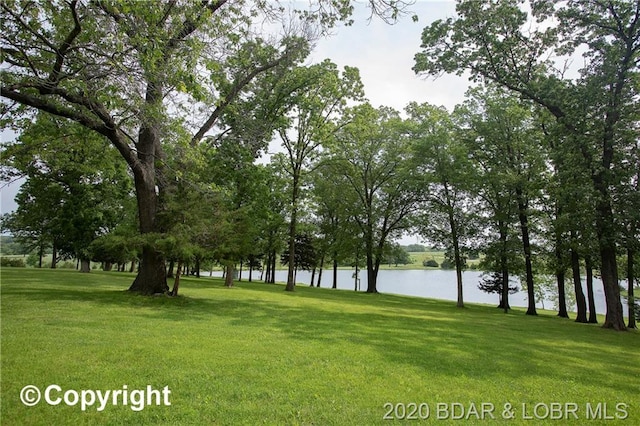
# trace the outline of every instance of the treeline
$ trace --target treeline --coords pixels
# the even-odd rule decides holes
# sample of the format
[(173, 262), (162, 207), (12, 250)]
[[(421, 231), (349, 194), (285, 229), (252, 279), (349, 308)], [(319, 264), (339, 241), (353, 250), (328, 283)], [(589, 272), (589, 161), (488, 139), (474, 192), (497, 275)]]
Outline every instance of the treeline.
[[(357, 68), (339, 68), (329, 60), (305, 66), (314, 37), (349, 16), (350, 6), (320, 1), (322, 7), (289, 16), (268, 1), (230, 7), (224, 2), (188, 3), (175, 8), (152, 3), (132, 3), (122, 10), (109, 2), (63, 3), (37, 8), (30, 3), (5, 9), (3, 97), (14, 103), (5, 115), (21, 136), (3, 147), (3, 178), (26, 177), (17, 199), (18, 211), (3, 218), (3, 227), (41, 253), (77, 257), (86, 272), (92, 259), (114, 264), (139, 261), (139, 272), (129, 290), (146, 294), (179, 292), (180, 275), (187, 263), (197, 272), (202, 262), (216, 261), (225, 268), (227, 286), (232, 284), (237, 264), (264, 265), (266, 281), (273, 281), (277, 258), (289, 266), (286, 290), (294, 290), (296, 267), (324, 269), (346, 263), (366, 269), (369, 293), (377, 292), (378, 269), (396, 248), (391, 242), (408, 232), (417, 234), (430, 244), (446, 249), (446, 260), (456, 267), (459, 306), (463, 307), (462, 274), (469, 256), (482, 253), (482, 267), (489, 272), (507, 310), (511, 278), (518, 277), (528, 294), (528, 314), (536, 315), (536, 284), (542, 276), (556, 279), (559, 316), (567, 316), (566, 285), (574, 286), (578, 322), (594, 321), (592, 276), (601, 276), (607, 304), (605, 327), (625, 330), (619, 281), (626, 278), (631, 301), (638, 268), (639, 188), (637, 61), (640, 48), (640, 3), (623, 1), (604, 5), (598, 2), (536, 3), (528, 15), (517, 1), (491, 2), (459, 1), (458, 16), (426, 27), (413, 70), (431, 75), (468, 71), (476, 84), (453, 112), (428, 103), (411, 103), (402, 111), (369, 104)], [(281, 22), (289, 33), (265, 38), (251, 15), (298, 22)], [(552, 61), (583, 50), (585, 66), (570, 77)], [(282, 147), (266, 165), (255, 164), (274, 136)], [(374, 14), (397, 16), (396, 3), (370, 1)], [(167, 274), (174, 271), (173, 289), (168, 289)], [(587, 284), (585, 295), (580, 284), (584, 272)]]

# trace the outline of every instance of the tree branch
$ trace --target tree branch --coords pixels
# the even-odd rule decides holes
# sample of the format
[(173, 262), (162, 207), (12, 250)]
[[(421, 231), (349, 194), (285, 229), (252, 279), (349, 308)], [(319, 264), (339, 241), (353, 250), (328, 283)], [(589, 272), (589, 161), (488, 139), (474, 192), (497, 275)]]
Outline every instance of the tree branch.
[(214, 125), (226, 107), (234, 101), (246, 85), (247, 85), (258, 75), (277, 66), (288, 58), (289, 54), (286, 51), (282, 56), (262, 66), (256, 68), (244, 77), (235, 81), (229, 92), (225, 95), (220, 103), (216, 107), (207, 120), (193, 137), (190, 144), (194, 146), (201, 141), (204, 136)]

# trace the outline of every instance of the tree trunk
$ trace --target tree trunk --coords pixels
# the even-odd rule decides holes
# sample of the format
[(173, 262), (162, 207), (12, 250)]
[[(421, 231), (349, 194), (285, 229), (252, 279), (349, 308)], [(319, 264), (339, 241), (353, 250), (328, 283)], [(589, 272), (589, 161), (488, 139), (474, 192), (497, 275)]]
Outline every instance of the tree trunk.
[(291, 214), (289, 230), (289, 251), (288, 270), (287, 281), (285, 289), (287, 291), (294, 291), (295, 287), (295, 279), (294, 275), (295, 261), (295, 236), (296, 232), (297, 210), (298, 187), (299, 183), (299, 172), (294, 169), (291, 208)]
[(244, 261), (240, 260), (239, 265), (239, 274), (238, 281), (241, 282), (242, 280), (242, 276), (243, 262)]
[(459, 244), (459, 240), (458, 236), (457, 227), (453, 213), (453, 208), (449, 207), (448, 211), (449, 227), (450, 225), (451, 235), (454, 251), (454, 261), (456, 269), (457, 287), (457, 307), (464, 308), (463, 293), (462, 270), (463, 267)]
[(562, 237), (560, 232), (556, 232), (555, 245), (556, 270), (556, 274), (558, 293), (558, 303), (559, 307), (557, 316), (565, 318), (569, 318), (569, 317), (566, 305), (565, 274), (564, 258), (562, 250)]
[(233, 287), (234, 283), (234, 278), (235, 264), (232, 262), (228, 262), (225, 266), (225, 286), (230, 288)]
[[(167, 274), (167, 278), (173, 278), (174, 276), (174, 269), (175, 263), (173, 259), (169, 261), (169, 265)], [(179, 269), (181, 266), (181, 262), (179, 262)]]
[(378, 293), (377, 286), (377, 272), (375, 269), (373, 256), (367, 252), (367, 282), (368, 280), (367, 287), (367, 293)]
[(320, 260), (320, 264), (319, 269), (317, 283), (317, 287), (320, 287), (323, 269), (324, 264), (325, 254), (323, 253)]
[[(42, 268), (44, 252), (44, 245), (41, 243), (39, 247), (39, 253), (38, 251), (39, 258), (38, 268)], [(52, 262), (52, 268), (55, 268), (54, 264)]]
[(314, 283), (316, 272), (316, 268), (315, 266), (312, 270), (312, 273), (310, 283), (310, 287), (314, 287)]
[(559, 307), (557, 316), (564, 318), (569, 318), (569, 317), (566, 305), (566, 300), (565, 277), (565, 272), (558, 270), (556, 273), (557, 284), (558, 290), (558, 299)]
[(263, 270), (264, 276), (264, 280), (265, 284), (270, 282), (271, 270), (271, 253), (270, 249), (267, 253), (266, 264), (266, 270)]
[(508, 268), (507, 245), (507, 237), (508, 235), (506, 225), (503, 221), (499, 221), (499, 229), (501, 245), (500, 265), (501, 269), (502, 277), (502, 296), (501, 300), (502, 308), (506, 314), (510, 310), (509, 299), (509, 273)]
[[(152, 117), (145, 116), (139, 132), (136, 146), (138, 162), (131, 164), (133, 175), (138, 210), (139, 230), (142, 235), (153, 233), (162, 232), (162, 228), (156, 221), (156, 216), (161, 204), (159, 197), (163, 191), (162, 184), (163, 180), (158, 176), (161, 172), (160, 168), (156, 169), (156, 161), (160, 165), (164, 156), (162, 152), (160, 130), (164, 124)], [(166, 266), (163, 254), (154, 248), (151, 242), (147, 242), (143, 247), (139, 272), (129, 290), (148, 295), (167, 292), (169, 288), (166, 280)], [(163, 97), (162, 82), (147, 81), (145, 97), (145, 104), (150, 108), (154, 108), (161, 104)]]
[(113, 266), (114, 265), (110, 262), (105, 262), (103, 268), (104, 271), (111, 271)]
[(168, 292), (169, 288), (166, 281), (166, 272), (164, 259), (161, 253), (157, 252), (153, 247), (148, 246), (144, 246), (142, 252), (141, 262), (138, 274), (135, 279), (129, 290), (143, 294), (149, 295)]
[(593, 266), (591, 260), (591, 258), (588, 254), (585, 258), (586, 280), (589, 313), (588, 322), (595, 324), (597, 323), (597, 314), (596, 310), (594, 294), (593, 285)]
[(196, 278), (200, 278), (200, 257), (198, 256), (196, 256), (195, 261), (195, 272)]
[(522, 241), (525, 260), (527, 294), (528, 304), (527, 315), (537, 315), (533, 276), (531, 254), (531, 248), (529, 238), (527, 203), (524, 199), (521, 187), (517, 188), (516, 191), (518, 202), (518, 213), (521, 229)]
[(594, 186), (599, 195), (596, 204), (596, 228), (601, 262), (600, 269), (607, 308), (603, 327), (621, 331), (627, 330), (624, 321), (622, 304), (620, 298), (620, 288), (617, 269), (616, 246), (616, 227), (612, 210), (609, 184), (605, 179), (604, 173), (609, 171), (613, 156), (613, 135), (608, 135), (614, 130), (610, 128), (606, 132), (603, 145), (603, 158), (601, 170), (596, 174), (592, 175)]
[(270, 283), (275, 284), (275, 276), (277, 257), (277, 253), (275, 249), (273, 249), (273, 253), (271, 261), (272, 261), (271, 274)]
[[(575, 294), (576, 298), (577, 312), (576, 322), (587, 323), (586, 304), (585, 297), (582, 288), (580, 273), (579, 257), (576, 249), (572, 247), (571, 250), (571, 263), (574, 287)], [(572, 234), (572, 239), (575, 243), (575, 236), (573, 231)]]
[[(149, 129), (143, 129), (138, 140), (147, 142), (138, 147), (139, 156), (146, 167), (142, 165), (133, 171), (136, 191), (140, 229), (142, 235), (159, 231), (155, 220), (158, 201), (156, 191), (153, 155), (156, 151), (154, 144), (147, 139), (154, 139), (153, 130)], [(148, 295), (167, 292), (169, 288), (166, 281), (166, 273), (165, 260), (162, 254), (149, 244), (145, 244), (143, 247), (139, 272), (128, 291), (137, 292)], [(147, 154), (142, 154), (149, 151), (151, 158), (146, 158)]]
[(253, 266), (251, 260), (249, 263), (249, 272), (248, 281), (251, 282), (252, 282), (252, 278)]
[[(56, 269), (57, 261), (57, 246), (55, 240), (54, 241), (52, 245), (52, 254), (51, 269)], [(41, 251), (40, 258), (40, 267), (42, 267), (42, 253)]]
[(627, 269), (628, 291), (627, 303), (628, 305), (628, 328), (637, 328), (636, 323), (635, 309), (634, 286), (635, 282), (634, 267), (634, 259), (635, 253), (632, 248), (627, 248)]
[(90, 268), (90, 260), (88, 259), (81, 259), (80, 262), (80, 272), (83, 273), (89, 273), (91, 269)]
[(333, 258), (333, 280), (332, 289), (337, 289), (337, 274), (338, 266), (337, 253), (338, 252), (334, 251)]
[(176, 272), (174, 281), (173, 288), (171, 291), (171, 296), (177, 296), (178, 294), (180, 281), (182, 266), (182, 262), (180, 259), (178, 262), (178, 266)]

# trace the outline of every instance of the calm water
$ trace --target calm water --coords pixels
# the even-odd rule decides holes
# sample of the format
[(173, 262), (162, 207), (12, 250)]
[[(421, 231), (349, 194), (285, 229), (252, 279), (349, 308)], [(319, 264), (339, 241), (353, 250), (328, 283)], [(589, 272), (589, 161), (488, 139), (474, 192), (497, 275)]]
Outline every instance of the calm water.
[[(452, 270), (380, 270), (378, 277), (378, 292), (385, 293), (457, 301), (456, 278), (456, 273)], [(465, 302), (498, 305), (498, 294), (489, 294), (479, 290), (477, 286), (481, 279), (482, 271), (464, 271), (463, 276), (463, 294)], [(355, 285), (353, 275), (353, 270), (338, 270), (337, 289), (354, 291)], [(598, 313), (605, 313), (605, 299), (601, 280), (594, 278), (594, 290), (596, 309)], [(527, 307), (527, 292), (520, 291), (509, 296), (510, 306)], [(332, 270), (323, 270), (321, 287), (328, 288), (332, 286), (333, 279)], [(296, 282), (306, 284), (310, 283), (311, 273), (306, 271), (299, 271), (296, 278)], [(554, 304), (551, 300), (537, 301), (537, 308), (554, 309)], [(360, 291), (366, 291), (367, 285), (366, 271), (360, 271)], [(287, 276), (287, 270), (276, 271), (276, 282), (286, 282)], [(257, 280), (261, 277), (259, 272), (253, 271), (253, 279)], [(248, 271), (243, 271), (242, 276), (243, 281), (248, 279)], [(575, 311), (575, 306), (568, 306), (569, 310)], [(583, 281), (583, 289), (586, 297), (586, 286)], [(626, 315), (627, 312), (626, 305), (623, 300)], [(573, 285), (567, 283), (567, 288)]]

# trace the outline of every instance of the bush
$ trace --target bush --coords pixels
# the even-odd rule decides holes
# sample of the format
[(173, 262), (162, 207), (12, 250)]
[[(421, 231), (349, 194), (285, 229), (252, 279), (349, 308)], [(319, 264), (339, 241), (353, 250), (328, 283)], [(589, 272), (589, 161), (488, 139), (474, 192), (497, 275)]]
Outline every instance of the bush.
[(440, 267), (443, 269), (455, 269), (455, 266), (450, 260), (446, 259), (441, 263)]
[(33, 267), (37, 267), (39, 264), (39, 258), (38, 254), (34, 253), (31, 253), (27, 258), (27, 265)]
[(74, 262), (70, 261), (66, 261), (58, 265), (58, 268), (65, 269), (76, 269), (76, 265)]
[(5, 267), (26, 267), (26, 265), (23, 259), (19, 258), (0, 257), (0, 266)]
[(439, 267), (439, 265), (435, 260), (431, 259), (429, 260), (424, 260), (423, 262), (423, 266), (426, 267), (435, 267), (435, 268)]

